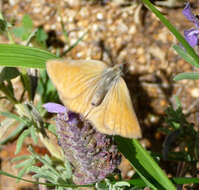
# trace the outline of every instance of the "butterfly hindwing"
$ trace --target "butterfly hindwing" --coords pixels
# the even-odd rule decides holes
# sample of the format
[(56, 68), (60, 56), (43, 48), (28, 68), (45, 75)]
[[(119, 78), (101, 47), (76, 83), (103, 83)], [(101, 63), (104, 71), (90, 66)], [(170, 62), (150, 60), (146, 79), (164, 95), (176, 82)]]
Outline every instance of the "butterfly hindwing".
[(96, 127), (100, 132), (112, 135), (120, 135), (126, 137), (132, 138), (136, 138), (141, 137), (141, 133), (139, 124), (133, 108), (132, 105), (128, 89), (127, 88), (126, 84), (122, 78), (120, 77), (121, 78), (117, 79), (109, 90), (109, 91), (104, 100), (102, 104), (94, 109), (93, 110), (89, 116), (89, 120), (90, 120), (94, 123)]

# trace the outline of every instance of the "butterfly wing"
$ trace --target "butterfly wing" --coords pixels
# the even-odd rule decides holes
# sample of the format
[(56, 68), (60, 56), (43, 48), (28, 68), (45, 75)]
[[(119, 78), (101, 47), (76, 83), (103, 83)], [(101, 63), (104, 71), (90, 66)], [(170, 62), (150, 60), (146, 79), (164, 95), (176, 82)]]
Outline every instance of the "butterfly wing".
[(119, 135), (124, 137), (133, 138), (137, 138), (141, 137), (141, 132), (139, 124), (136, 115), (132, 106), (131, 100), (128, 89), (124, 80), (120, 76), (120, 78), (116, 80), (110, 89), (104, 100), (102, 104), (97, 107), (94, 108), (88, 116), (88, 118), (101, 133), (104, 133), (112, 135)]
[(71, 60), (53, 60), (47, 62), (47, 72), (58, 91), (59, 94), (62, 101), (67, 108), (73, 111), (81, 114), (87, 118), (99, 132), (111, 135), (120, 135), (126, 137), (133, 138), (137, 138), (141, 136), (141, 132), (137, 118), (133, 109), (129, 93), (126, 85), (124, 81), (121, 77), (115, 81), (109, 90), (101, 104), (97, 106), (93, 106), (91, 103), (92, 97), (96, 94), (96, 90), (98, 86), (98, 82), (101, 80), (102, 72), (109, 67), (102, 62), (91, 60), (90, 61), (84, 60), (79, 60), (75, 61)]
[(107, 68), (106, 64), (100, 61), (88, 60), (76, 60), (78, 61), (70, 60), (49, 60), (46, 65), (48, 74), (53, 83), (58, 91), (60, 97), (65, 106), (69, 109), (75, 112), (81, 113), (82, 115), (86, 116), (88, 112), (92, 107), (91, 102), (92, 97), (95, 93), (97, 86), (97, 82), (100, 80), (102, 72)]

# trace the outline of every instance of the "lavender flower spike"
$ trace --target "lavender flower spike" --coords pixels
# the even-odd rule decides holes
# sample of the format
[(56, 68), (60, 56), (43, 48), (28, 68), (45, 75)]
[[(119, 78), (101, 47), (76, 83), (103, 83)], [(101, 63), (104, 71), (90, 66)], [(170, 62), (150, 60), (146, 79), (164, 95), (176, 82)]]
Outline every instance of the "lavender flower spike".
[(199, 29), (199, 21), (197, 17), (193, 14), (190, 6), (190, 3), (188, 2), (185, 7), (183, 11), (183, 15), (190, 21), (193, 22), (196, 28), (192, 28), (184, 31), (184, 35), (186, 40), (190, 45), (190, 46), (194, 47), (194, 46), (198, 45), (198, 41)]
[(57, 104), (51, 103), (43, 105), (47, 110), (52, 113), (57, 113), (56, 122), (56, 129), (60, 146), (61, 146), (64, 152), (66, 159), (69, 160), (73, 167), (74, 167), (73, 178), (74, 183), (80, 185), (90, 184), (101, 181), (108, 175), (112, 173), (119, 165), (121, 160), (121, 156), (116, 146), (113, 142), (112, 138), (98, 132), (92, 127), (92, 125), (78, 114), (67, 110), (64, 106)]

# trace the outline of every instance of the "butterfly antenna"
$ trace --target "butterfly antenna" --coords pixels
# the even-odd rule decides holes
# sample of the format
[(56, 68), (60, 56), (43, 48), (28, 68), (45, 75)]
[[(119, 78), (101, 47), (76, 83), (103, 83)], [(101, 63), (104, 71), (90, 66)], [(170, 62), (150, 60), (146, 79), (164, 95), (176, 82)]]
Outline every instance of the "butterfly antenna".
[(103, 60), (101, 61), (105, 60), (104, 54), (106, 54), (107, 55), (109, 60), (110, 60), (109, 65), (112, 66), (114, 65), (114, 61), (115, 62), (111, 52), (110, 49), (105, 46), (104, 40), (101, 39), (99, 42), (99, 47), (100, 47), (102, 52), (100, 60)]

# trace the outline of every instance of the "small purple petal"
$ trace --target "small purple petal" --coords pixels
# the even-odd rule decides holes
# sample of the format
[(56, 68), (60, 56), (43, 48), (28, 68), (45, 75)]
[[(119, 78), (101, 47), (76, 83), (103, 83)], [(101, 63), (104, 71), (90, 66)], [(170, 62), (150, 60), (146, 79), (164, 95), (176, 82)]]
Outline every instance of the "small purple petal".
[(185, 29), (184, 34), (186, 40), (190, 45), (190, 46), (194, 47), (194, 46), (198, 45), (198, 40), (199, 30), (195, 29), (188, 29), (190, 30), (186, 30)]
[(64, 106), (60, 104), (54, 103), (49, 102), (49, 103), (44, 104), (43, 106), (48, 112), (53, 113), (66, 113), (67, 112), (67, 108)]
[(199, 28), (199, 22), (195, 15), (193, 14), (190, 6), (190, 3), (188, 2), (185, 7), (183, 11), (183, 14), (187, 19), (195, 24), (195, 26)]

